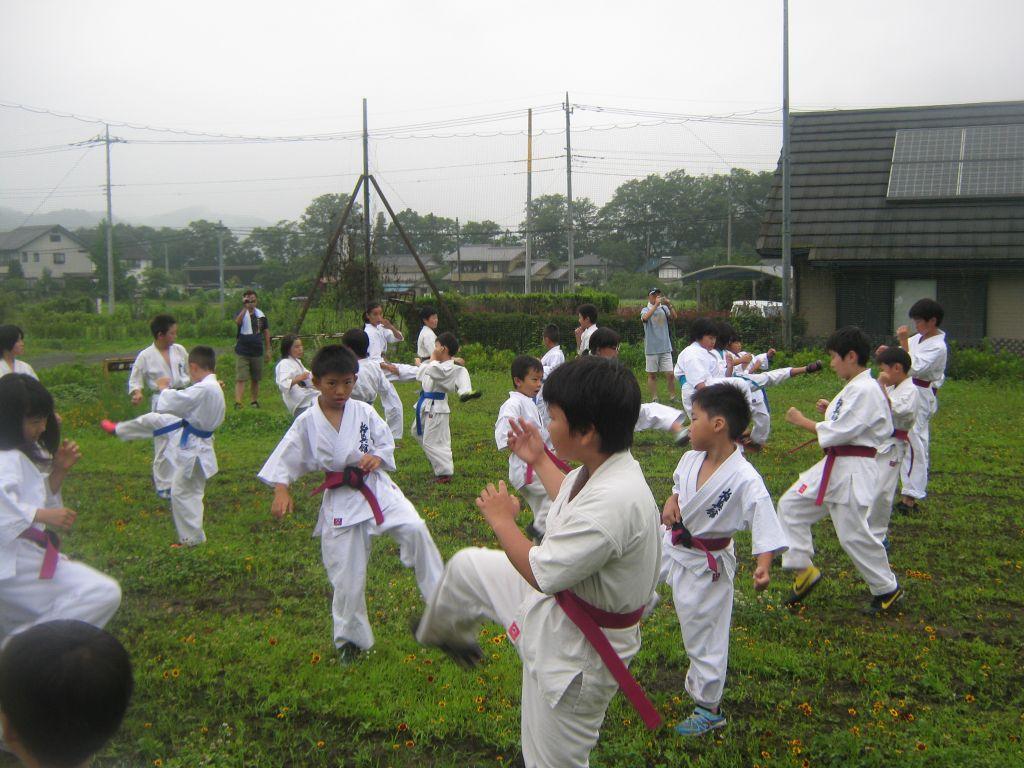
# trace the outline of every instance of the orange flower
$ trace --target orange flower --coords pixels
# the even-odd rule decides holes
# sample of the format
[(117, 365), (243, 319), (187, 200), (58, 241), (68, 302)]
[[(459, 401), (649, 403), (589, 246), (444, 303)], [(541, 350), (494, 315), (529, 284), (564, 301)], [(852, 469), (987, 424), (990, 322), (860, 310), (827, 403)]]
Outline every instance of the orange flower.
[(406, 748), (411, 748), (415, 746), (415, 744), (414, 740), (410, 739), (405, 741), (405, 744)]
[(310, 659), (310, 664), (315, 665), (321, 661), (321, 657), (319, 653), (313, 652)]
[(969, 693), (965, 695), (965, 701), (969, 703), (973, 703), (976, 700), (973, 694)]
[(322, 739), (316, 742), (317, 749), (318, 748), (323, 748), (325, 747), (325, 743)]
[(924, 742), (917, 741), (915, 745), (917, 750), (919, 751), (923, 751), (927, 750), (927, 746)]
[(409, 726), (404, 722), (400, 722), (397, 727), (398, 731), (403, 732), (407, 730)]
[(278, 643), (278, 639), (275, 637), (271, 636), (268, 640), (269, 644), (272, 646), (276, 646)]
[(163, 763), (162, 759), (158, 758), (153, 760), (153, 765), (157, 767), (158, 768), (163, 765)]
[(848, 713), (851, 717), (855, 717), (858, 714), (856, 709), (852, 707), (848, 709)]

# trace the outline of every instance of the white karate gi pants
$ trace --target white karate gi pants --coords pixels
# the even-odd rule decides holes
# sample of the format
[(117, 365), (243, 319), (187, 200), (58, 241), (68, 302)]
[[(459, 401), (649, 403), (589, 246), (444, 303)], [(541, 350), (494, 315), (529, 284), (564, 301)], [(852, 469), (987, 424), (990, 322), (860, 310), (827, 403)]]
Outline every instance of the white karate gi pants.
[[(685, 681), (685, 690), (697, 704), (712, 710), (720, 704), (723, 694), (728, 664), (729, 639), (734, 593), (733, 575), (735, 567), (735, 556), (722, 551), (714, 554), (720, 558), (719, 568), (721, 575), (718, 581), (712, 581), (712, 574), (706, 569), (699, 573), (685, 567), (667, 554), (663, 554), (663, 573), (667, 564), (667, 583), (671, 586), (674, 605), (680, 625), (684, 647), (690, 662)], [(733, 563), (727, 566), (724, 562), (725, 557), (732, 557)], [(706, 563), (706, 556), (698, 551), (699, 558)]]
[(380, 397), (386, 423), (396, 440), (402, 437), (404, 425), (404, 406), (391, 380), (385, 376), (384, 381), (384, 386), (390, 387), (394, 394), (394, 398), (385, 398), (382, 393)]
[(543, 535), (546, 531), (546, 518), (551, 505), (551, 501), (540, 479), (535, 475), (532, 482), (517, 489), (520, 495), (530, 507), (533, 513), (533, 528)]
[(879, 539), (872, 534), (868, 524), (869, 507), (858, 505), (852, 495), (847, 503), (840, 504), (826, 500), (818, 507), (812, 494), (802, 495), (797, 492), (799, 479), (781, 497), (778, 504), (779, 521), (789, 543), (789, 548), (782, 556), (782, 568), (789, 570), (803, 570), (811, 565), (814, 548), (810, 527), (828, 514), (831, 519), (841, 546), (852, 561), (874, 596), (888, 594), (897, 588), (897, 581), (889, 565), (887, 555)]
[(184, 545), (192, 546), (204, 543), (206, 538), (203, 528), (205, 487), (207, 479), (203, 470), (197, 459), (191, 459), (182, 466), (177, 468), (171, 486), (171, 507), (172, 515), (180, 543)]
[(11, 636), (42, 622), (63, 619), (80, 620), (101, 628), (111, 619), (121, 603), (121, 589), (114, 579), (84, 564), (61, 555), (52, 579), (39, 579), (45, 549), (28, 540), (19, 540), (17, 551), (17, 574), (12, 578), (0, 580), (0, 646)]
[[(420, 622), (416, 637), (424, 645), (475, 646), (480, 626), (484, 621), (492, 621), (507, 629), (512, 624), (523, 600), (536, 592), (514, 568), (503, 551), (469, 547), (458, 552), (446, 565), (441, 581)], [(571, 683), (554, 709), (547, 703), (532, 672), (524, 668), (522, 676), (521, 736), (524, 761), (527, 768), (584, 768), (589, 765), (589, 754), (596, 744), (609, 702), (618, 689), (617, 685), (599, 686), (583, 691), (581, 675)]]
[[(937, 401), (927, 407), (923, 404), (919, 404), (918, 411), (913, 428), (909, 432), (909, 449), (903, 461), (900, 473), (902, 495), (916, 499), (925, 499), (928, 480), (930, 439), (930, 420), (937, 407)], [(924, 400), (929, 395), (922, 393), (918, 396)]]
[(416, 434), (415, 420), (412, 425), (412, 430), (417, 440), (421, 445), (433, 469), (435, 476), (450, 476), (454, 474), (454, 468), (449, 421), (450, 414), (430, 412), (424, 409), (421, 413), (422, 435)]
[(763, 446), (767, 442), (771, 429), (771, 425), (770, 414), (756, 407), (751, 411), (752, 421), (752, 426), (750, 434), (750, 438), (753, 443)]
[(382, 509), (384, 523), (379, 527), (373, 519), (341, 528), (327, 527), (321, 534), (321, 547), (323, 562), (334, 590), (332, 605), (334, 643), (338, 647), (347, 641), (365, 650), (373, 646), (374, 638), (367, 612), (365, 597), (366, 575), (373, 536), (388, 535), (398, 543), (400, 560), (405, 567), (413, 569), (419, 590), (424, 601), (428, 601), (436, 589), (443, 571), (443, 561), (425, 523), (408, 500)]
[(151, 412), (131, 420), (120, 422), (114, 432), (120, 439), (127, 440), (149, 439), (153, 440), (154, 454), (152, 471), (155, 488), (158, 494), (165, 497), (170, 491), (175, 470), (172, 458), (174, 449), (170, 441), (180, 439), (180, 433), (174, 432), (167, 435), (154, 436), (152, 432), (166, 425), (180, 421), (180, 418), (169, 414)]
[(873, 535), (880, 541), (886, 537), (891, 517), (893, 504), (906, 448), (904, 443), (895, 446), (886, 453), (876, 455), (876, 465), (878, 469), (878, 492), (868, 514), (869, 527)]

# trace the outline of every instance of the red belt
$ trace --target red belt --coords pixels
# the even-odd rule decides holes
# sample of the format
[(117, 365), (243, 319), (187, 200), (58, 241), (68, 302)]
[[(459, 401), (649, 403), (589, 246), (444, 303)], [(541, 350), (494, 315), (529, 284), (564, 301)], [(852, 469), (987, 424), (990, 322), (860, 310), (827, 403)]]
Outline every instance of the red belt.
[[(572, 468), (565, 462), (560, 459), (549, 449), (545, 446), (545, 452), (555, 465), (559, 469), (563, 472), (568, 473)], [(525, 482), (528, 486), (532, 482), (534, 474), (533, 466), (528, 464), (526, 472)]]
[(555, 599), (569, 618), (580, 630), (591, 645), (595, 649), (631, 704), (642, 718), (647, 728), (653, 730), (661, 726), (662, 718), (639, 684), (635, 680), (600, 628), (622, 629), (636, 625), (642, 617), (643, 607), (629, 613), (618, 614), (605, 611), (589, 604), (570, 590), (564, 590), (555, 594)]
[(823, 449), (826, 457), (821, 480), (815, 504), (821, 507), (828, 486), (834, 462), (836, 457), (848, 456), (872, 458), (876, 456), (877, 450), (871, 447), (854, 445), (840, 445)]
[(365, 483), (366, 472), (352, 465), (339, 472), (329, 471), (325, 473), (325, 481), (314, 490), (311, 495), (315, 495), (330, 489), (341, 487), (349, 487), (359, 491), (366, 500), (372, 510), (375, 521), (379, 525), (383, 524), (384, 520), (383, 514), (377, 498)]
[(912, 378), (912, 383), (921, 388), (927, 389), (931, 389), (933, 393), (937, 394), (937, 388), (933, 387), (933, 382), (927, 380), (916, 378)]
[(38, 579), (52, 579), (59, 559), (59, 550), (60, 542), (57, 534), (51, 531), (44, 531), (34, 527), (30, 527), (19, 534), (19, 538), (26, 539), (44, 548), (44, 556)]
[(905, 441), (909, 441), (909, 431), (907, 430), (893, 429), (892, 437)]
[(720, 575), (717, 560), (711, 553), (727, 548), (731, 542), (731, 538), (695, 538), (681, 522), (672, 526), (671, 538), (673, 545), (696, 549), (705, 553), (707, 558), (709, 568), (712, 573), (712, 582), (718, 581)]

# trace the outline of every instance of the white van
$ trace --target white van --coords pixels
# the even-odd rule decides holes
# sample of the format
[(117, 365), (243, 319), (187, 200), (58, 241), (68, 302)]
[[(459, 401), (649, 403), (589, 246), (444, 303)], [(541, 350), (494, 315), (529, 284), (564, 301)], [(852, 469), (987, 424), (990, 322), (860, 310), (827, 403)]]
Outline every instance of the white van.
[(741, 300), (732, 302), (730, 314), (734, 315), (747, 314), (755, 314), (765, 317), (781, 317), (783, 313), (783, 302), (763, 300)]

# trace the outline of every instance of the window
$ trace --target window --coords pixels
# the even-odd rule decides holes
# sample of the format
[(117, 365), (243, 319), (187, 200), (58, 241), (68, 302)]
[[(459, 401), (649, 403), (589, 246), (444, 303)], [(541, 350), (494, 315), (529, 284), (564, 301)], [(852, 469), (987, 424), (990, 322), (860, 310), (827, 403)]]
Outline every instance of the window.
[(34, 252), (33, 255), (33, 262), (35, 263), (39, 263), (40, 261), (40, 255), (38, 252)]
[(911, 307), (918, 300), (924, 298), (936, 299), (937, 294), (937, 283), (935, 279), (895, 279), (893, 283), (893, 334), (899, 326), (906, 325), (913, 327), (908, 314)]
[(60, 264), (64, 264), (66, 260), (64, 253), (56, 252), (53, 255), (53, 262), (55, 265)]
[(22, 252), (21, 256), (21, 260), (23, 264), (28, 262), (28, 252)]
[(62, 238), (60, 234), (49, 234), (49, 241), (52, 243), (58, 243), (62, 242)]

